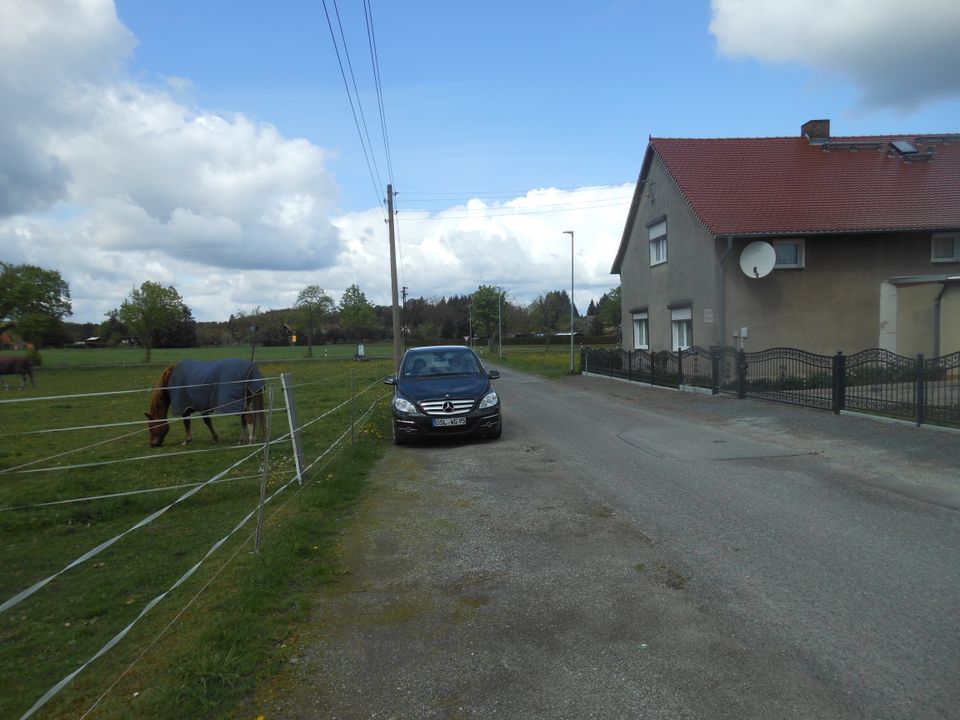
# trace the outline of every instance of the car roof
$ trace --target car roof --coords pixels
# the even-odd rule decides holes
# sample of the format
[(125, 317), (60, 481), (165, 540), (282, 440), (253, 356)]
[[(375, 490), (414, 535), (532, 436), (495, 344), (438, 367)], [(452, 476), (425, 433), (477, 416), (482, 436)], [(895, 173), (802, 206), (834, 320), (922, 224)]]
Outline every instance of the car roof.
[(473, 352), (471, 348), (461, 345), (438, 345), (436, 346), (426, 346), (411, 348), (406, 351), (406, 354), (411, 354), (423, 352), (435, 352), (440, 351), (444, 352), (449, 351), (462, 351)]

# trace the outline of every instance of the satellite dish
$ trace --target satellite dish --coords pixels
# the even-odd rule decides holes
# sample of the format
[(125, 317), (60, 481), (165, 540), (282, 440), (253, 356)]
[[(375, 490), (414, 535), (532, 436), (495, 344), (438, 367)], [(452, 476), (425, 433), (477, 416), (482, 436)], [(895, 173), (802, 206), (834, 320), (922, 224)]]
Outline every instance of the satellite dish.
[(752, 278), (759, 278), (764, 277), (772, 271), (776, 262), (776, 252), (771, 244), (761, 241), (754, 241), (747, 245), (742, 252), (740, 258), (740, 266), (745, 275)]

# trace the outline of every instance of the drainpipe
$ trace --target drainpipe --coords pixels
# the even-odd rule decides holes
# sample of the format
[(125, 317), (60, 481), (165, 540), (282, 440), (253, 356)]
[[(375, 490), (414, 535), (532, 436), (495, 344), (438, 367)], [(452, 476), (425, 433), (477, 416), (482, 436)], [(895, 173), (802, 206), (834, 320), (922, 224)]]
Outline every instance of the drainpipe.
[(726, 246), (718, 260), (718, 289), (717, 294), (719, 338), (719, 345), (724, 346), (726, 340), (725, 317), (725, 276), (724, 263), (727, 256), (732, 249), (733, 235), (726, 235)]
[(934, 357), (939, 358), (941, 355), (941, 313), (942, 299), (948, 286), (948, 281), (941, 282), (941, 289), (935, 299), (934, 306)]

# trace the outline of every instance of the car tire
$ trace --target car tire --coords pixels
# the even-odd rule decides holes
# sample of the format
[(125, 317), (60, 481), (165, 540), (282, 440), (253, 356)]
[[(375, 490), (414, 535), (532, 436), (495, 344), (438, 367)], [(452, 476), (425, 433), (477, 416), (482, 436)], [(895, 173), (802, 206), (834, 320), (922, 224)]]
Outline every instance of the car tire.
[(486, 437), (489, 439), (500, 439), (502, 435), (502, 427), (503, 423), (502, 418), (496, 430), (490, 433), (488, 433)]
[(407, 438), (404, 437), (398, 434), (395, 425), (393, 425), (392, 430), (393, 443), (397, 446), (407, 445)]

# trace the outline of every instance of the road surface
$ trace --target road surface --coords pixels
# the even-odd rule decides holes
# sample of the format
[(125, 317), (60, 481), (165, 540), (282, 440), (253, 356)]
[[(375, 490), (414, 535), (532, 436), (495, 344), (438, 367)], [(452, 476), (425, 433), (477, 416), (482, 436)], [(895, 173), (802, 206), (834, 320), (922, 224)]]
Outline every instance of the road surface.
[(248, 713), (277, 718), (757, 718), (947, 719), (960, 715), (960, 434), (745, 400), (680, 393), (592, 377), (548, 382), (501, 367), (505, 425), (503, 440), (391, 448), (373, 480), (374, 489), (341, 541), (344, 581), (321, 594), (312, 625), (289, 668), (250, 701)]

